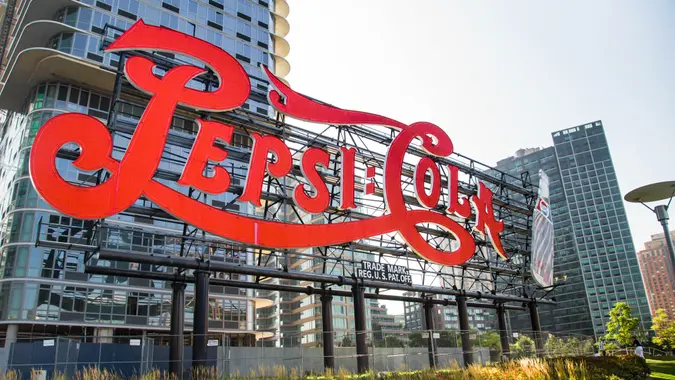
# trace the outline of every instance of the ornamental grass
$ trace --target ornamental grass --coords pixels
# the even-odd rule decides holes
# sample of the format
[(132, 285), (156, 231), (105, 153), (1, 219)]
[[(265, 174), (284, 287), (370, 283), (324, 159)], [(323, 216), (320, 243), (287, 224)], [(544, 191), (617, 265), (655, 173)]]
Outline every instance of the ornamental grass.
[[(216, 369), (212, 367), (204, 367), (194, 370), (189, 378), (193, 380), (255, 380), (341, 380), (354, 379), (373, 380), (377, 379), (394, 380), (430, 380), (434, 379), (447, 380), (481, 379), (492, 380), (613, 380), (626, 379), (647, 380), (650, 372), (644, 359), (631, 355), (627, 356), (589, 357), (547, 358), (546, 359), (526, 358), (488, 365), (473, 365), (463, 370), (456, 366), (446, 369), (411, 371), (402, 370), (389, 372), (370, 372), (363, 374), (353, 374), (343, 369), (327, 372), (319, 375), (305, 374), (298, 369), (279, 366), (268, 368), (261, 367), (246, 374), (237, 374), (227, 377), (219, 376)], [(78, 380), (122, 380), (126, 378), (113, 371), (91, 367), (77, 372), (69, 377)], [(142, 375), (133, 376), (128, 378), (134, 380), (178, 380), (176, 377), (165, 371), (154, 369)], [(17, 371), (8, 371), (0, 374), (0, 380), (18, 380), (22, 378)], [(50, 380), (64, 380), (70, 378), (64, 374), (50, 375)], [(31, 379), (37, 379), (38, 372), (31, 371)]]

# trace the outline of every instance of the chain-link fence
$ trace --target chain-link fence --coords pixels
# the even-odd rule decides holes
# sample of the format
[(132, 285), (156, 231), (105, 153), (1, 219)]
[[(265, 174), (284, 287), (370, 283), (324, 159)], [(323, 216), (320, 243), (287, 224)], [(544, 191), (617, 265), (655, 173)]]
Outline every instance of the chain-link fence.
[[(426, 369), (433, 365), (438, 368), (462, 367), (467, 359), (477, 365), (514, 358), (537, 356), (594, 355), (594, 340), (588, 337), (520, 331), (506, 334), (510, 349), (503, 347), (499, 331), (461, 331), (455, 330), (425, 331), (381, 330), (365, 332), (369, 368), (376, 372), (385, 371)], [(140, 336), (47, 336), (36, 334), (19, 338), (0, 350), (0, 369), (13, 370), (21, 373), (23, 379), (30, 379), (31, 370), (36, 370), (50, 379), (54, 373), (60, 373), (70, 378), (77, 372), (90, 367), (105, 369), (125, 377), (142, 374), (154, 369), (169, 372), (171, 335), (159, 334)], [(261, 339), (232, 339), (228, 334), (216, 335), (210, 334), (207, 338), (207, 365), (223, 377), (269, 373), (280, 367), (302, 374), (311, 373), (325, 373), (323, 335), (320, 330), (301, 334), (262, 335)], [(335, 368), (357, 373), (356, 333), (352, 331), (335, 331), (333, 335)], [(187, 374), (192, 366), (193, 334), (184, 335), (182, 371)], [(470, 343), (467, 350), (463, 349), (462, 338)], [(542, 343), (537, 350), (537, 338)]]

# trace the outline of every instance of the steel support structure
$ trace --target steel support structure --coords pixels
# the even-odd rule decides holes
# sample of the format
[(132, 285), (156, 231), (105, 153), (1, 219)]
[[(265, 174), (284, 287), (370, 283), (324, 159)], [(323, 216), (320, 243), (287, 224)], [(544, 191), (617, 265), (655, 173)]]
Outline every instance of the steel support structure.
[(326, 293), (320, 296), (322, 308), (322, 324), (323, 342), (324, 364), (324, 370), (335, 369), (335, 348), (333, 324), (332, 301), (333, 297), (330, 293)]
[[(487, 237), (475, 234), (476, 254), (460, 267), (443, 267), (426, 261), (415, 254), (394, 232), (334, 246), (318, 247), (310, 255), (306, 251), (241, 245), (202, 233), (184, 226), (183, 235), (145, 231), (148, 247), (134, 245), (131, 252), (110, 246), (108, 241), (96, 234), (126, 231), (112, 220), (92, 232), (92, 243), (82, 244), (72, 231), (65, 242), (42, 239), (48, 235), (38, 231), (36, 245), (64, 249), (97, 252), (99, 260), (124, 261), (153, 266), (151, 271), (139, 271), (125, 275), (123, 270), (86, 263), (86, 271), (91, 274), (151, 278), (195, 283), (195, 311), (193, 364), (206, 364), (208, 284), (272, 291), (285, 291), (316, 295), (351, 296), (354, 304), (358, 366), (360, 372), (369, 369), (366, 343), (365, 298), (422, 302), (429, 305), (458, 305), (465, 364), (473, 361), (467, 309), (473, 307), (507, 310), (522, 310), (522, 305), (536, 299), (537, 304), (555, 304), (543, 296), (535, 297), (537, 286), (529, 274), (531, 220), (537, 189), (528, 179), (515, 178), (456, 152), (446, 158), (434, 157), (441, 173), (441, 195), (436, 210), (446, 210), (449, 203), (449, 164), (462, 171), (457, 190), (463, 198), (476, 195), (481, 180), (494, 194), (493, 203), (496, 217), (503, 220), (505, 227), (500, 239), (511, 260), (505, 261), (495, 254)], [(228, 160), (237, 164), (227, 168), (232, 179), (228, 204), (196, 189), (189, 195), (192, 199), (224, 210), (232, 206), (242, 192), (247, 173), (246, 167), (251, 155), (251, 133), (276, 136), (283, 139), (293, 154), (293, 169), (281, 180), (265, 174), (262, 200), (265, 209), (262, 219), (286, 223), (305, 223), (311, 218), (296, 205), (292, 195), (297, 184), (308, 184), (299, 167), (300, 153), (308, 147), (320, 147), (330, 154), (330, 170), (320, 173), (330, 190), (329, 208), (321, 214), (312, 215), (313, 223), (340, 223), (381, 216), (387, 213), (382, 184), (386, 150), (399, 132), (384, 127), (355, 125), (330, 125), (319, 133), (243, 109), (220, 113), (205, 113), (180, 105), (175, 115), (176, 125), (186, 125), (185, 133), (169, 132), (166, 143), (182, 148), (181, 153), (166, 153), (163, 159), (171, 164), (156, 169), (155, 179), (176, 182), (182, 173), (174, 168), (185, 164), (197, 133), (195, 119), (200, 118), (235, 126), (235, 144), (215, 144), (228, 153)], [(354, 270), (363, 259), (405, 266), (417, 280), (412, 285), (357, 279)], [(356, 149), (356, 209), (344, 210), (339, 209), (340, 164), (339, 153), (341, 148)], [(408, 156), (414, 158), (402, 164), (401, 191), (409, 208), (421, 206), (415, 196), (414, 175), (418, 158), (429, 156), (418, 143), (409, 146)], [(116, 107), (107, 127), (116, 136), (114, 150), (123, 154), (136, 128), (133, 114), (124, 114), (121, 107)], [(134, 88), (118, 69), (113, 104), (141, 110), (148, 104), (148, 95)], [(120, 214), (174, 225), (182, 222), (145, 199)], [(431, 245), (440, 249), (449, 248), (453, 236), (438, 226), (424, 224), (417, 226), (418, 233)], [(140, 55), (152, 59), (160, 68), (168, 69), (184, 62), (147, 52), (128, 52), (128, 56)], [(211, 279), (203, 271), (207, 262), (209, 272), (254, 276), (255, 282)], [(267, 94), (254, 86), (249, 97), (260, 103), (267, 103)], [(59, 158), (76, 160), (81, 152), (64, 148), (57, 153)], [(204, 82), (205, 89), (220, 85), (210, 75), (194, 78)], [(412, 292), (434, 298), (403, 296), (381, 292), (388, 290)], [(477, 215), (471, 215), (458, 223), (471, 231)], [(375, 192), (366, 197), (362, 195), (367, 181), (375, 182)], [(375, 177), (366, 180), (367, 168), (376, 168)], [(325, 333), (330, 324), (324, 322), (324, 353), (328, 355)], [(322, 309), (326, 312), (331, 301), (322, 301)], [(352, 286), (351, 291), (330, 288)], [(302, 271), (292, 270), (307, 262)], [(43, 224), (47, 228), (70, 228)], [(264, 78), (254, 78), (257, 82), (268, 83)], [(194, 276), (185, 275), (188, 270), (195, 270)], [(220, 255), (219, 260), (211, 260), (211, 255)]]
[(427, 302), (423, 304), (425, 319), (425, 328), (428, 332), (429, 335), (428, 340), (428, 353), (429, 365), (431, 369), (436, 367), (435, 353), (434, 342), (434, 304)]
[(458, 313), (459, 325), (461, 342), (464, 364), (465, 368), (474, 363), (473, 362), (473, 349), (470, 334), (470, 327), (468, 315), (467, 299), (466, 296), (456, 297)]
[(543, 337), (541, 331), (540, 321), (536, 301), (530, 301), (528, 304), (533, 335), (534, 340), (535, 344), (536, 353), (539, 357), (543, 354), (544, 348)]
[(504, 304), (498, 304), (496, 310), (501, 347), (502, 355), (503, 357), (510, 358), (510, 349), (508, 329), (506, 321), (506, 308)]
[(172, 284), (172, 301), (170, 323), (170, 342), (169, 361), (170, 373), (179, 379), (183, 379), (184, 342), (184, 325), (185, 303), (185, 293), (186, 283), (179, 281), (174, 281)]
[(208, 327), (208, 308), (209, 304), (208, 297), (210, 272), (202, 269), (195, 271), (195, 296), (194, 311), (193, 334), (192, 361), (192, 368), (207, 366), (207, 349)]
[[(340, 276), (326, 275), (312, 272), (294, 271), (282, 271), (272, 268), (212, 261), (210, 265), (210, 270), (215, 271), (249, 275), (259, 275), (274, 278), (281, 278), (349, 286), (360, 284), (364, 287), (419, 292), (429, 294), (437, 294), (455, 296), (459, 296), (506, 302), (518, 302), (529, 301), (529, 299), (514, 295), (495, 294), (449, 289), (438, 287), (401, 284), (350, 278), (344, 278)], [(200, 260), (193, 258), (168, 257), (132, 254), (123, 252), (101, 251), (98, 258), (107, 260), (133, 262), (160, 266), (175, 267), (197, 270), (204, 266)], [(554, 305), (555, 301), (545, 300), (541, 300), (537, 302)]]
[[(327, 294), (335, 296), (352, 297), (353, 293), (349, 291), (316, 288), (309, 286), (305, 287), (299, 286), (261, 283), (231, 280), (223, 280), (211, 278), (209, 283), (215, 285), (236, 287), (265, 290), (282, 291), (294, 293), (322, 295)], [(157, 273), (141, 273), (136, 271), (105, 267), (89, 266), (85, 268), (85, 273), (92, 274), (142, 278), (163, 281), (175, 281), (176, 275)], [(428, 303), (444, 306), (456, 306), (457, 302), (453, 299), (424, 298), (377, 293), (364, 293), (365, 299), (375, 299), (407, 302)], [(489, 303), (485, 302), (467, 302), (467, 307), (486, 309), (496, 309), (500, 304)], [(514, 310), (523, 311), (528, 309), (522, 306), (501, 304), (507, 310)], [(194, 283), (196, 278), (187, 276), (179, 276), (180, 280), (187, 283)]]
[(359, 373), (366, 373), (369, 369), (369, 361), (368, 350), (366, 340), (368, 334), (366, 320), (366, 309), (364, 293), (365, 293), (365, 289), (363, 285), (357, 281), (352, 286), (354, 312), (356, 349), (357, 363), (357, 369)]

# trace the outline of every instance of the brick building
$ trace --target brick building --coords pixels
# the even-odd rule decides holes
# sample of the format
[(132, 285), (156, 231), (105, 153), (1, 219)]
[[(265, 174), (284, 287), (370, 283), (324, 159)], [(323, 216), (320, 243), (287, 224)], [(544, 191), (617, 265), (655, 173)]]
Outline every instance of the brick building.
[[(667, 313), (670, 319), (675, 319), (675, 277), (669, 269), (672, 264), (670, 256), (668, 252), (663, 233), (651, 235), (651, 241), (645, 243), (645, 249), (637, 253), (640, 267), (644, 281), (647, 294), (652, 315), (659, 309), (664, 309)], [(675, 238), (675, 231), (671, 231), (671, 237)]]

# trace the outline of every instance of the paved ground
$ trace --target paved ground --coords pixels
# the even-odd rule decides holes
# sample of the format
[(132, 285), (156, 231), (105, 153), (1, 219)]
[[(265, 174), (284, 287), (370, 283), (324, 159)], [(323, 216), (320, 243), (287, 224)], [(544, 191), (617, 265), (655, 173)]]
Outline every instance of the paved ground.
[(667, 359), (648, 359), (647, 362), (652, 372), (651, 377), (653, 379), (658, 379), (675, 380), (675, 358), (672, 357)]

